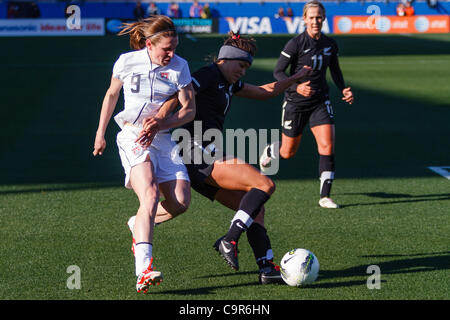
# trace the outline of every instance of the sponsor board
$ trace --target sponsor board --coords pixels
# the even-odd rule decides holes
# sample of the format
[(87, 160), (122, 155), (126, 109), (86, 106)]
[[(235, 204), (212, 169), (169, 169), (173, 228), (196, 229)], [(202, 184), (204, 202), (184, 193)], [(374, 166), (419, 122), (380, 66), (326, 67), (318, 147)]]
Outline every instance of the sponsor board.
[(334, 34), (377, 34), (400, 33), (446, 33), (450, 32), (450, 20), (448, 15), (429, 15), (425, 16), (421, 15), (411, 17), (385, 16), (379, 15), (381, 16), (334, 16)]
[[(212, 33), (217, 32), (217, 26), (216, 19), (201, 19), (179, 18), (172, 19), (176, 27), (178, 33)], [(124, 19), (106, 19), (106, 33), (117, 34), (120, 30), (122, 23), (127, 23), (134, 22), (134, 20)]]
[[(284, 17), (280, 18), (264, 17), (251, 16), (249, 17), (243, 16), (241, 17), (229, 17), (219, 18), (219, 33), (227, 33), (230, 31), (236, 32), (238, 31), (242, 34), (299, 34), (305, 30), (305, 26), (302, 17)], [(328, 22), (328, 18), (323, 22), (322, 33), (330, 33), (330, 28)]]
[(80, 24), (73, 28), (72, 28), (67, 19), (0, 19), (0, 36), (100, 36), (105, 34), (104, 22), (104, 18), (85, 18), (80, 20)]
[(189, 19), (185, 18), (187, 19), (172, 19), (176, 27), (178, 32), (183, 33), (214, 33), (216, 28), (213, 27), (214, 23), (213, 24), (213, 19)]

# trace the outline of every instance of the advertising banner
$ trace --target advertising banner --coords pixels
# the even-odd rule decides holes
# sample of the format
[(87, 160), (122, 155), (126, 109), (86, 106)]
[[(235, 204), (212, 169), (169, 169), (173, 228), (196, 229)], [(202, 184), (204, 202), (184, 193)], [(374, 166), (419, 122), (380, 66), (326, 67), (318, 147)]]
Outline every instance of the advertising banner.
[(214, 26), (213, 19), (200, 19), (196, 18), (192, 19), (187, 18), (185, 19), (172, 19), (176, 27), (178, 32), (185, 33), (211, 33), (216, 32), (216, 28)]
[(66, 19), (0, 19), (0, 37), (3, 36), (100, 36), (105, 34), (104, 22), (104, 18), (85, 18), (79, 20), (79, 23)]
[[(186, 19), (180, 18), (174, 18), (173, 21), (176, 27), (178, 33), (217, 33), (217, 19), (201, 19), (193, 18), (195, 19), (187, 18)], [(117, 34), (120, 30), (122, 23), (126, 23), (135, 22), (134, 20), (120, 19), (113, 18), (115, 19), (106, 19), (106, 32), (110, 34)]]
[(450, 32), (450, 20), (448, 15), (433, 15), (405, 17), (393, 16), (334, 16), (334, 34), (378, 34), (401, 33), (446, 33)]
[[(230, 31), (236, 32), (238, 31), (242, 34), (299, 34), (305, 30), (305, 26), (302, 17), (283, 17), (279, 18), (267, 17), (252, 17), (242, 16), (240, 17), (229, 17), (219, 18), (219, 33), (227, 33)], [(330, 33), (330, 27), (329, 29), (328, 18), (323, 22), (322, 33)]]

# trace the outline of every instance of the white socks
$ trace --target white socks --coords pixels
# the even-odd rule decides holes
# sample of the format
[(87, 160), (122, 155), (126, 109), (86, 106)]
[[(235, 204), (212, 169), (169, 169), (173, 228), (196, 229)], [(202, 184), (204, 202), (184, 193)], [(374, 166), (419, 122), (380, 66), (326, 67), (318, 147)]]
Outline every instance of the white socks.
[[(330, 171), (323, 171), (320, 176), (320, 193), (321, 197), (326, 196), (328, 197), (330, 192), (331, 186), (331, 184), (334, 179), (334, 172)], [(324, 186), (325, 184), (325, 188), (324, 190)]]
[(242, 210), (238, 210), (233, 218), (231, 222), (231, 226), (235, 221), (235, 220), (239, 220), (244, 224), (246, 228), (244, 229), (248, 229), (253, 222), (253, 220), (246, 212)]
[(135, 245), (135, 268), (136, 276), (137, 276), (145, 270), (149, 266), (152, 255), (152, 244), (147, 242), (140, 242)]

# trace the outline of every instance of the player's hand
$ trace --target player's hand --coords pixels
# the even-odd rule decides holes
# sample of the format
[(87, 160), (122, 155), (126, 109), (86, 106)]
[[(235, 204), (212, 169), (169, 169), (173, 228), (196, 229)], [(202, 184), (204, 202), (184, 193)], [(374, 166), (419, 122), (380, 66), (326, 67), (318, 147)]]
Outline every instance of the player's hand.
[(294, 75), (297, 81), (311, 74), (312, 72), (312, 68), (310, 66), (306, 66), (305, 64), (301, 70)]
[(94, 145), (94, 149), (93, 154), (94, 156), (101, 155), (102, 155), (106, 147), (106, 141), (104, 138), (104, 136), (97, 134), (95, 140)]
[(146, 148), (151, 145), (152, 142), (156, 134), (161, 128), (161, 124), (162, 120), (156, 117), (148, 117), (143, 120), (143, 129), (138, 136), (138, 137), (135, 142), (139, 143), (139, 144), (145, 148)]
[(146, 148), (150, 146), (157, 132), (156, 130), (147, 131), (143, 129), (138, 136), (138, 137), (135, 141), (135, 142), (140, 144), (143, 148)]
[(316, 91), (312, 89), (310, 85), (310, 80), (307, 81), (298, 85), (296, 89), (297, 93), (305, 97), (311, 97), (315, 92)]
[(159, 131), (161, 128), (162, 119), (155, 117), (148, 117), (143, 120), (143, 129), (148, 132), (153, 131)]
[(352, 104), (354, 100), (354, 97), (350, 87), (346, 87), (348, 88), (343, 89), (342, 94), (343, 92), (343, 96), (344, 97), (341, 99), (350, 104)]

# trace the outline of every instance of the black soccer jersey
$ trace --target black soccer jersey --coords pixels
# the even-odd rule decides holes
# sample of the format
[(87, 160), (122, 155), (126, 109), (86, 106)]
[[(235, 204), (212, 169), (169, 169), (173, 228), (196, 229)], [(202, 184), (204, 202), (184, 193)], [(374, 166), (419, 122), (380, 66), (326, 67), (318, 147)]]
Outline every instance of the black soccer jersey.
[[(194, 121), (202, 121), (202, 135), (207, 129), (214, 128), (222, 131), (224, 125), (225, 117), (229, 110), (233, 94), (242, 89), (244, 84), (241, 80), (240, 80), (233, 84), (228, 83), (219, 69), (217, 65), (215, 63), (202, 68), (192, 74), (192, 81), (196, 94), (195, 98), (196, 102), (196, 113)], [(193, 135), (194, 127), (194, 123), (191, 122), (183, 126)]]
[(327, 67), (330, 67), (331, 76), (338, 88), (342, 91), (345, 87), (343, 76), (338, 63), (338, 48), (337, 43), (333, 39), (322, 34), (318, 40), (312, 39), (306, 31), (288, 41), (281, 53), (274, 71), (274, 77), (278, 80), (282, 80), (289, 77), (285, 72), (290, 65), (289, 75), (293, 75), (306, 65), (311, 67), (313, 71), (311, 75), (303, 79), (301, 82), (311, 81), (310, 86), (316, 92), (310, 97), (304, 97), (296, 92), (297, 83), (288, 88), (285, 93), (285, 99), (289, 102), (298, 106), (299, 110), (308, 110), (318, 105), (328, 99), (328, 93), (329, 89), (326, 79), (326, 73)]

